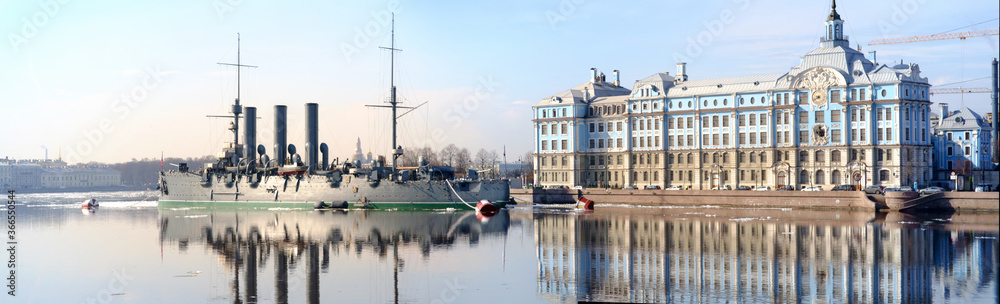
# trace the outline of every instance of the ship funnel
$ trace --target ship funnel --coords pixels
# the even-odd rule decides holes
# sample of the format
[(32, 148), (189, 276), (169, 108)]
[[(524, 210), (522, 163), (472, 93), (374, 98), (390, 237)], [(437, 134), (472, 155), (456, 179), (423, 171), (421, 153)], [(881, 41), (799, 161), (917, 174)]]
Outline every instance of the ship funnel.
[(318, 150), (319, 146), (318, 139), (318, 103), (306, 103), (306, 132), (305, 157), (308, 165), (308, 169), (310, 173), (314, 172), (317, 168), (318, 160)]
[(284, 165), (287, 163), (286, 158), (286, 133), (287, 107), (283, 105), (274, 105), (275, 113), (275, 132), (274, 153), (275, 161), (279, 167)]
[(257, 157), (256, 152), (257, 145), (256, 140), (256, 107), (246, 107), (244, 117), (244, 143), (245, 147), (244, 150), (246, 154), (246, 159), (248, 162), (248, 167), (250, 167), (249, 162), (255, 161)]

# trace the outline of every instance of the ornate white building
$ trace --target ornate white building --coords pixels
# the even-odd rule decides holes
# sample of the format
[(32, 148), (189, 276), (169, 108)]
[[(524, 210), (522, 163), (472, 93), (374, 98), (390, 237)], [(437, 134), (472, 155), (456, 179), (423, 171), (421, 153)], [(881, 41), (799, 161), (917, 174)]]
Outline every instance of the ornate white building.
[(721, 185), (740, 186), (824, 186), (824, 190), (838, 184), (871, 185), (926, 185), (932, 178), (931, 139), (929, 135), (929, 84), (916, 63), (877, 63), (850, 47), (848, 39), (843, 33), (843, 22), (834, 5), (825, 25), (825, 36), (821, 38), (820, 47), (803, 56), (801, 63), (785, 73), (714, 79), (689, 79), (685, 63), (677, 63), (677, 74), (658, 73), (637, 81), (631, 89), (621, 87), (617, 69), (610, 83), (593, 68), (588, 82), (544, 99), (533, 107), (535, 150), (535, 184), (550, 186), (624, 187), (657, 185), (697, 189), (710, 189)]

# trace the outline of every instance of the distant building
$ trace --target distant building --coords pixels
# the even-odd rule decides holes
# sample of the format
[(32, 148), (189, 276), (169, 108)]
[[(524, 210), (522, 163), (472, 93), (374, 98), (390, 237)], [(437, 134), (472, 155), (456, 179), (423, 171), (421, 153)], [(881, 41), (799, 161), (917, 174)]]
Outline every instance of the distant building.
[(62, 159), (50, 160), (8, 160), (0, 160), (0, 185), (7, 190), (11, 189), (18, 190), (40, 190), (74, 188), (87, 188), (116, 186), (121, 185), (121, 172), (108, 168), (74, 167), (69, 167)]
[(719, 185), (822, 186), (827, 190), (839, 184), (900, 186), (916, 183), (925, 185), (932, 179), (929, 96), (930, 85), (917, 64), (879, 63), (852, 48), (843, 32), (843, 21), (834, 6), (826, 21), (819, 47), (802, 57), (802, 62), (785, 73), (714, 79), (689, 80), (685, 63), (677, 63), (677, 74), (657, 73), (638, 81), (629, 89), (622, 86), (617, 69), (611, 82), (595, 69), (591, 69), (588, 82), (544, 99), (533, 107), (535, 184), (553, 186), (615, 187), (656, 185), (710, 189)]
[[(933, 114), (931, 120), (932, 136), (934, 148), (935, 172), (934, 179), (951, 187), (956, 187), (963, 190), (969, 190), (978, 183), (996, 184), (995, 172), (997, 166), (992, 163), (990, 146), (995, 139), (991, 138), (991, 133), (993, 129), (988, 120), (977, 113), (965, 107), (955, 111), (949, 111), (948, 104), (940, 103), (938, 113)], [(951, 179), (951, 172), (956, 172), (956, 179), (961, 179), (957, 185)], [(985, 171), (994, 171), (990, 174)]]

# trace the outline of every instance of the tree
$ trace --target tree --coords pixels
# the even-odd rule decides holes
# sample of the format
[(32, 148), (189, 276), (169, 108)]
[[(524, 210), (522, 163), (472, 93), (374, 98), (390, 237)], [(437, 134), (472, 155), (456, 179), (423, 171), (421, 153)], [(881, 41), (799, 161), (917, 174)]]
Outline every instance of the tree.
[(440, 160), (446, 165), (451, 166), (455, 166), (454, 160), (459, 150), (454, 144), (450, 144), (440, 150), (439, 154)]
[(472, 163), (470, 153), (467, 148), (463, 148), (458, 151), (454, 157), (454, 161), (457, 171), (462, 172), (466, 171)]
[(492, 165), (498, 156), (496, 152), (492, 150), (486, 150), (482, 148), (476, 153), (476, 159), (480, 168), (486, 168), (488, 165)]

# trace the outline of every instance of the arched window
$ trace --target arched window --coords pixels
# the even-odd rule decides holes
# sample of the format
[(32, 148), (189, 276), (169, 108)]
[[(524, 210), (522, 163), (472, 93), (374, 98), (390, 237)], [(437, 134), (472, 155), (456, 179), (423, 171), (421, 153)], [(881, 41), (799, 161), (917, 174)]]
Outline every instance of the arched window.
[(701, 157), (701, 162), (704, 163), (702, 164), (707, 163), (708, 159), (708, 153), (703, 153)]
[(807, 171), (805, 170), (801, 170), (799, 176), (799, 184), (808, 184), (809, 182), (809, 175)]
[(713, 163), (719, 163), (719, 154), (717, 153), (713, 153)]
[(834, 170), (832, 173), (831, 180), (831, 184), (837, 185), (841, 184), (841, 172), (838, 170)]
[(815, 154), (814, 158), (815, 162), (824, 162), (825, 160), (825, 155), (824, 151), (816, 151)]
[(836, 163), (840, 163), (841, 161), (841, 153), (839, 150), (835, 150), (831, 152), (831, 162)]
[(729, 163), (729, 156), (728, 152), (724, 152), (726, 153), (723, 153), (723, 163)]
[(801, 162), (808, 161), (808, 151), (800, 151), (799, 154), (799, 161)]
[(761, 152), (759, 158), (760, 162), (765, 163), (767, 159), (767, 153), (765, 152)]
[(746, 162), (746, 153), (744, 152), (740, 152), (739, 155), (738, 162), (742, 163), (745, 162)]
[(687, 163), (693, 163), (693, 155), (692, 153), (688, 153), (687, 156)]
[(818, 170), (815, 175), (815, 183), (818, 184), (823, 184), (825, 183), (824, 172), (823, 170)]

